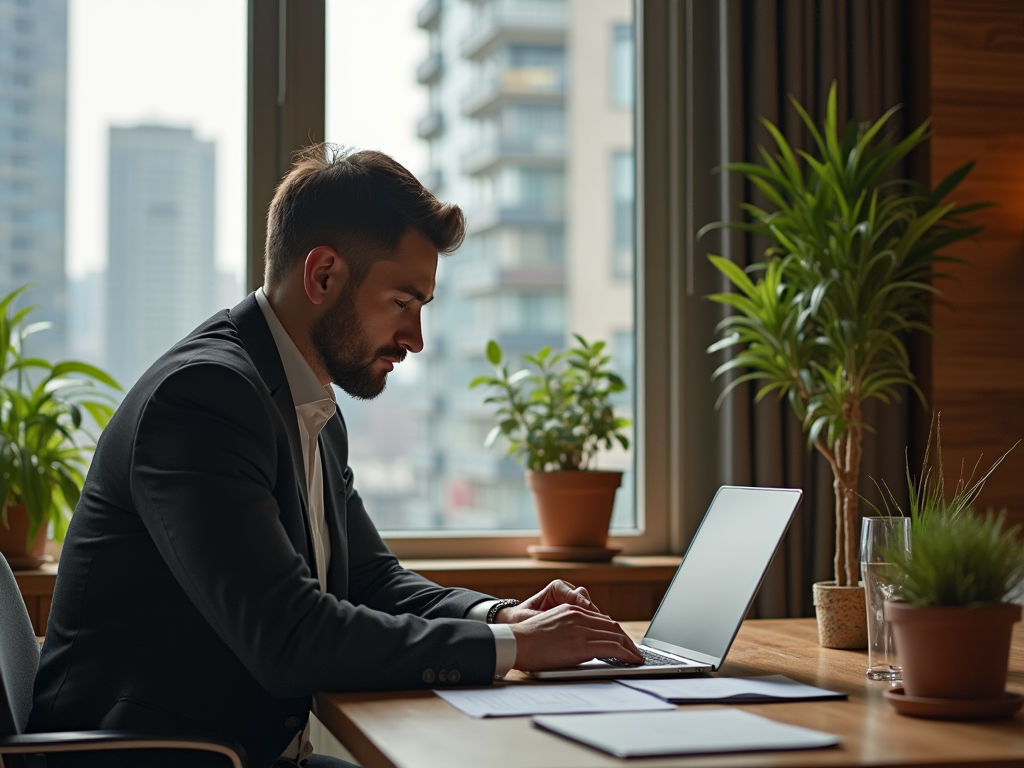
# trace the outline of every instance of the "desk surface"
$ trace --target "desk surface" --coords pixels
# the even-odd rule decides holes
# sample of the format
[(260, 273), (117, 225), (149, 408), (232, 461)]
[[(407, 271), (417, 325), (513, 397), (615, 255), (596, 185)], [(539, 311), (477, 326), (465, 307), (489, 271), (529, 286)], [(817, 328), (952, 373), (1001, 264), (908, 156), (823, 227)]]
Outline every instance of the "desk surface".
[[(318, 694), (318, 717), (366, 768), (518, 768), (540, 766), (547, 768), (598, 768), (627, 765), (647, 768), (675, 766), (775, 766), (912, 765), (973, 766), (981, 764), (1024, 766), (1024, 711), (1014, 720), (984, 724), (931, 721), (900, 716), (881, 697), (888, 684), (865, 680), (866, 653), (823, 649), (818, 645), (814, 619), (748, 621), (743, 625), (722, 672), (730, 677), (780, 673), (802, 682), (849, 693), (847, 701), (740, 705), (742, 709), (782, 722), (801, 725), (842, 735), (843, 743), (839, 749), (690, 758), (665, 758), (622, 761), (533, 728), (528, 718), (472, 719), (427, 691), (368, 694)], [(1024, 693), (1024, 627), (1016, 625), (1008, 688)], [(635, 622), (622, 625), (635, 638), (642, 636), (647, 623)], [(514, 672), (509, 678), (529, 684), (524, 676)]]

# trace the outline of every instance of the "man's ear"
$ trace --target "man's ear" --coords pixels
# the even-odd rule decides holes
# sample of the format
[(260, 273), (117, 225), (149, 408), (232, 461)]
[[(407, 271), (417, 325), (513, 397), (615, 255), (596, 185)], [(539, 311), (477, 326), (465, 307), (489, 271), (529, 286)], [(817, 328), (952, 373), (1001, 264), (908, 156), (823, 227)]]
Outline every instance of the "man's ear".
[(313, 305), (330, 304), (346, 285), (350, 277), (348, 265), (336, 250), (328, 246), (318, 246), (310, 251), (306, 258), (303, 268), (303, 284), (306, 295)]

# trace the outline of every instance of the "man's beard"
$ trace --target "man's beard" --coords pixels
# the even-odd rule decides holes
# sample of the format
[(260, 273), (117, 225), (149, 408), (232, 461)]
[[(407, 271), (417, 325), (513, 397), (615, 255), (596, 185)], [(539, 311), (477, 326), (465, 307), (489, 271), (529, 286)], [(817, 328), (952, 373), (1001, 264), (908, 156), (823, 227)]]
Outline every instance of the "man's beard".
[(387, 381), (387, 371), (374, 370), (375, 362), (384, 356), (400, 361), (406, 357), (406, 350), (399, 347), (382, 347), (373, 352), (365, 331), (355, 311), (355, 290), (345, 290), (334, 303), (311, 327), (310, 340), (326, 370), (334, 383), (354, 398), (368, 400), (375, 398), (384, 391)]

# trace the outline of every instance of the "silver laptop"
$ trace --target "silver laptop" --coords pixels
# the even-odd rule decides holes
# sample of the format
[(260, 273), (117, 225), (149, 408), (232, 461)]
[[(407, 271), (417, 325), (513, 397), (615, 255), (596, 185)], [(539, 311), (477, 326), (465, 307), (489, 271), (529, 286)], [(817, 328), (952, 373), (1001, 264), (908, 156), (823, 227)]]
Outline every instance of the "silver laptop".
[(541, 680), (560, 680), (580, 678), (645, 676), (715, 671), (719, 669), (749, 609), (802, 496), (800, 489), (755, 488), (722, 486), (716, 494), (639, 647), (646, 661), (643, 665), (625, 664), (614, 659), (596, 659), (574, 667), (533, 672), (534, 677)]

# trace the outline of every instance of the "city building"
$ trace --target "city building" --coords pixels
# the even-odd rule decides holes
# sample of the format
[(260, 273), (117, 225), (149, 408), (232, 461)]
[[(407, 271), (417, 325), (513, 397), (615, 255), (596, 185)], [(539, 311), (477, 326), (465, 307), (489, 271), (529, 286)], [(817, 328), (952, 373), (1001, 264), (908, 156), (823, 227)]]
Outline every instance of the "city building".
[[(430, 38), (429, 54), (416, 72), (420, 83), (429, 90), (429, 111), (418, 123), (418, 135), (429, 143), (430, 167), (423, 180), (440, 198), (457, 202), (466, 209), (470, 229), (462, 250), (439, 267), (438, 293), (443, 296), (426, 329), (425, 383), (416, 451), (417, 488), (431, 507), (415, 527), (535, 529), (533, 502), (524, 485), (522, 471), (498, 449), (485, 450), (482, 443), (492, 424), (492, 411), (478, 391), (467, 391), (467, 382), (489, 369), (483, 355), (488, 339), (496, 339), (511, 359), (547, 346), (564, 349), (574, 332), (608, 341), (620, 372), (632, 378), (633, 157), (632, 151), (633, 95), (632, 4), (627, 0), (430, 0), (420, 9), (418, 23)], [(617, 522), (632, 523), (632, 499), (629, 487), (621, 496)], [(609, 468), (631, 469), (631, 455), (610, 456)]]
[(36, 287), (20, 301), (20, 306), (31, 304), (39, 307), (32, 320), (52, 322), (52, 329), (34, 335), (29, 342), (30, 353), (53, 359), (64, 357), (67, 331), (67, 293), (64, 269), (65, 253), (65, 181), (67, 0), (1, 0), (0, 5), (0, 296), (30, 282)]
[(218, 278), (214, 263), (215, 181), (215, 144), (196, 138), (190, 128), (145, 125), (131, 128), (111, 127), (109, 147), (108, 252), (106, 306), (106, 361), (112, 374), (128, 388), (155, 359), (217, 309)]

